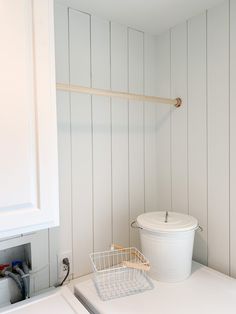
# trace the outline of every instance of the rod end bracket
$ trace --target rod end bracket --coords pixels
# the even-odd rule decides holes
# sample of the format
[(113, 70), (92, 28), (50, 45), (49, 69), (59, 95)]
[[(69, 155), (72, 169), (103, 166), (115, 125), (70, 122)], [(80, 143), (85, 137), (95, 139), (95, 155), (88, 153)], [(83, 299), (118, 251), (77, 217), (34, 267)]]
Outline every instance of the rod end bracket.
[(176, 102), (175, 107), (177, 107), (177, 108), (181, 106), (182, 104), (182, 99), (178, 97), (177, 99), (176, 97)]

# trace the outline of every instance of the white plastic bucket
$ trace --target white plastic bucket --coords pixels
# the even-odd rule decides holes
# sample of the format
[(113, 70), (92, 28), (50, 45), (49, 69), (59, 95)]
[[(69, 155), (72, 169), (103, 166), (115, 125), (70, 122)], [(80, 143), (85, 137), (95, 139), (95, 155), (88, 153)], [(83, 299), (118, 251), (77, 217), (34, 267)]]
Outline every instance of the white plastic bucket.
[(198, 222), (194, 217), (173, 212), (154, 212), (141, 215), (137, 218), (137, 224), (139, 228), (142, 251), (143, 254), (149, 259), (151, 267), (150, 272), (150, 276), (154, 279), (166, 282), (176, 282), (185, 280), (190, 276), (191, 272), (193, 247), (195, 232), (198, 227)]

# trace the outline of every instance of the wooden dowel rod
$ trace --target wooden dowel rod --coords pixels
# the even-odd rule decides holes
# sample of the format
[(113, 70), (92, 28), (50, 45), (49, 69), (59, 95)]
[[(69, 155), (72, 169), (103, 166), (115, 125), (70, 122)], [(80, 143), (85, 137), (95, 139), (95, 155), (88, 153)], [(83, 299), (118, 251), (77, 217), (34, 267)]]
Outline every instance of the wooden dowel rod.
[(121, 92), (92, 88), (76, 85), (72, 85), (57, 83), (56, 86), (57, 90), (60, 90), (74, 92), (83, 93), (93, 95), (105, 96), (110, 97), (124, 98), (129, 100), (133, 100), (147, 102), (156, 102), (160, 103), (173, 105), (177, 107), (180, 107), (182, 102), (181, 98), (172, 99), (153, 96), (148, 96), (136, 94)]

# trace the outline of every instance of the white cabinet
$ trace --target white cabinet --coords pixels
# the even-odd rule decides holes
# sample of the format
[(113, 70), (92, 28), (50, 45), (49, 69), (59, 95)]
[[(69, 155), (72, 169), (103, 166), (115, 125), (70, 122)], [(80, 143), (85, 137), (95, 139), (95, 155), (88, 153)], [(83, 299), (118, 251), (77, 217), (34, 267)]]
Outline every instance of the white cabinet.
[(56, 109), (55, 90), (53, 8), (53, 0), (0, 0), (0, 238), (20, 234), (58, 225), (59, 206), (58, 201), (58, 178), (57, 145)]

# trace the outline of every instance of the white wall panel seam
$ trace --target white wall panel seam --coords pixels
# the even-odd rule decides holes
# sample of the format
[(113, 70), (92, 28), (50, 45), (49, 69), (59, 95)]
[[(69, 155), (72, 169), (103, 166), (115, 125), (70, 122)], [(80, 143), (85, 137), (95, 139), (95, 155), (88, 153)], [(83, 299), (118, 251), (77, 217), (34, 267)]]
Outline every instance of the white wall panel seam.
[[(129, 133), (130, 127), (130, 102), (128, 101), (127, 111), (128, 117), (128, 193), (129, 219), (129, 246), (131, 246), (130, 224), (131, 216), (131, 208), (130, 191), (130, 158), (129, 160), (130, 152), (130, 131)], [(127, 89), (129, 93), (130, 91), (130, 85), (129, 80), (130, 82), (129, 73), (129, 64), (130, 60), (129, 59), (129, 52), (130, 48), (129, 41), (129, 27), (127, 27)]]
[[(51, 275), (51, 266), (50, 268), (51, 262), (51, 256), (50, 251), (51, 253), (50, 244), (50, 229), (47, 229), (48, 246), (47, 250), (48, 258), (48, 277), (49, 285), (48, 285), (50, 288), (51, 284), (51, 279), (50, 281)], [(72, 258), (73, 260), (73, 257)]]
[[(145, 158), (146, 157), (145, 150), (145, 128), (146, 124), (145, 117), (145, 102), (143, 102), (143, 164), (144, 180), (143, 184), (144, 194), (144, 205), (143, 203), (144, 208), (144, 212), (146, 212), (146, 179)], [(143, 34), (143, 94), (145, 94), (145, 57), (146, 59), (145, 50), (145, 43), (146, 37), (144, 33)]]
[[(112, 139), (113, 135), (112, 113), (112, 97), (110, 97), (110, 138), (111, 156), (110, 155), (111, 161), (111, 240), (113, 244), (114, 242), (114, 229), (113, 222), (114, 224), (113, 217), (113, 143)], [(111, 21), (109, 21), (109, 55), (110, 73), (110, 89), (112, 89), (111, 76), (112, 70), (112, 66), (111, 57), (112, 59), (111, 52)]]
[(92, 96), (90, 97), (91, 103), (91, 142), (92, 160), (92, 217), (93, 235), (93, 252), (95, 251), (95, 247), (94, 242), (95, 242), (94, 237), (94, 203), (94, 148), (93, 150), (94, 144), (94, 132), (93, 123), (94, 119), (93, 114), (93, 98)]
[[(131, 190), (130, 186), (131, 182), (130, 173), (130, 102), (128, 99), (128, 180), (129, 198), (129, 224), (130, 226), (131, 216)], [(130, 63), (130, 43), (129, 39), (130, 27), (127, 27), (127, 55), (128, 53), (127, 60), (128, 58), (127, 67), (128, 86), (128, 94), (130, 91), (130, 75), (129, 71)], [(131, 228), (129, 225), (129, 244), (131, 247)]]
[[(170, 206), (171, 204), (171, 212), (173, 209), (173, 178), (172, 180), (173, 172), (172, 161), (173, 157), (172, 142), (172, 108), (170, 108), (170, 193), (171, 201)], [(169, 85), (170, 91), (170, 98), (172, 95), (172, 29), (170, 29), (169, 32), (169, 38), (170, 44), (169, 42), (170, 48), (170, 52), (169, 56), (170, 60), (170, 67), (169, 71), (170, 81), (170, 87)]]
[[(73, 147), (72, 140), (72, 121), (71, 117), (72, 113), (71, 98), (71, 94), (69, 91), (69, 111), (70, 127), (69, 125), (70, 131), (70, 160), (71, 184), (71, 228), (72, 238), (72, 242), (71, 244), (73, 249), (74, 238), (73, 225), (73, 180), (72, 174), (73, 168), (73, 162), (72, 151)], [(69, 80), (69, 84), (71, 84), (71, 75), (70, 62), (71, 64), (70, 55), (70, 30), (69, 11), (69, 6), (67, 9), (67, 15), (68, 35), (68, 48), (67, 46), (68, 52), (68, 66)], [(74, 251), (72, 248), (72, 261), (74, 261)], [(72, 278), (73, 276), (74, 270), (73, 268), (72, 270)], [(73, 262), (73, 267), (74, 269), (74, 264)]]
[(235, 192), (236, 180), (236, 140), (235, 142), (236, 134), (236, 112), (235, 108), (236, 94), (235, 90), (236, 74), (236, 1), (230, 1), (230, 145), (230, 206), (230, 275), (236, 278), (236, 230), (235, 226), (236, 218), (236, 196)]
[(208, 31), (209, 25), (209, 18), (208, 14), (209, 10), (206, 10), (206, 73), (207, 77), (206, 81), (207, 87), (207, 100), (206, 98), (207, 104), (207, 266), (209, 266), (209, 231), (208, 233), (209, 227), (209, 101), (208, 84), (209, 80), (208, 61), (208, 35), (209, 29)]
[(208, 189), (209, 185), (208, 180), (208, 173), (209, 175), (208, 168), (208, 128), (208, 65), (208, 44), (207, 46), (208, 40), (208, 12), (206, 9), (206, 156), (206, 167), (207, 171), (206, 175), (207, 179), (207, 187), (206, 185), (207, 192), (206, 197), (207, 195), (207, 266), (208, 264), (208, 209), (209, 205), (208, 194)]
[[(94, 148), (93, 142), (94, 138), (93, 137), (94, 133), (93, 126), (93, 96), (90, 96), (91, 106), (91, 146), (92, 162), (92, 166), (91, 164), (92, 170), (92, 228), (93, 236), (92, 234), (93, 242), (92, 244), (93, 248), (93, 253), (95, 249), (94, 246), (94, 206), (94, 153), (93, 146)], [(92, 46), (92, 35), (91, 28), (92, 30), (91, 21), (91, 14), (89, 18), (90, 36), (89, 40), (90, 42), (90, 87), (92, 87)]]
[(231, 73), (230, 66), (231, 62), (230, 43), (231, 31), (230, 33), (231, 27), (230, 28), (231, 20), (231, 13), (230, 15), (231, 0), (228, 0), (228, 28), (229, 32), (228, 37), (229, 49), (228, 53), (229, 53), (228, 59), (229, 58), (228, 66), (229, 82), (228, 100), (229, 106), (229, 113), (228, 111), (229, 117), (228, 119), (229, 123), (229, 127), (228, 131), (229, 137), (228, 141), (229, 155), (229, 170), (228, 168), (229, 175), (228, 173), (229, 179), (229, 206), (229, 275), (231, 275), (231, 228), (231, 222), (230, 224), (231, 218), (231, 201), (230, 203), (231, 197), (231, 171), (230, 173), (231, 165), (231, 121), (230, 117), (231, 109), (231, 99), (230, 95), (231, 95), (230, 89), (231, 85)]
[(187, 65), (186, 66), (186, 96), (187, 114), (187, 210), (189, 215), (189, 166), (190, 168), (189, 161), (189, 82), (188, 78), (189, 64), (189, 52), (188, 54), (189, 46), (189, 42), (188, 38), (189, 34), (189, 30), (188, 27), (189, 21), (186, 21), (186, 42), (187, 40), (186, 47), (186, 57), (187, 55), (186, 61)]

